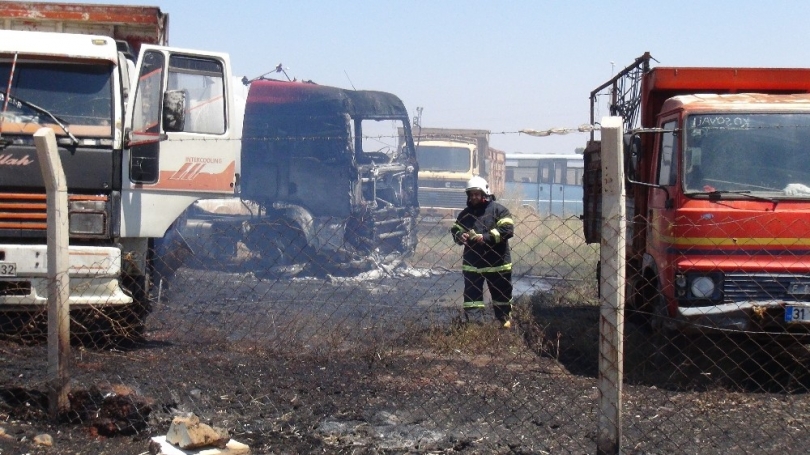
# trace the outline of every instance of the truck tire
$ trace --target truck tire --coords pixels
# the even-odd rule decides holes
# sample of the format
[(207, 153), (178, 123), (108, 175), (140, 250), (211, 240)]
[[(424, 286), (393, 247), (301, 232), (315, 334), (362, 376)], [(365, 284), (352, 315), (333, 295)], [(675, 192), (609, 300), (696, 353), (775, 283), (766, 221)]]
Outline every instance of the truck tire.
[(163, 281), (162, 288), (168, 288), (170, 283), (178, 269), (184, 265), (192, 254), (191, 250), (181, 236), (177, 235), (175, 228), (172, 225), (167, 232), (166, 237), (151, 239), (150, 244), (148, 262), (150, 278), (151, 283), (158, 285)]
[(152, 309), (148, 286), (149, 281), (146, 275), (131, 277), (126, 276), (122, 278), (122, 286), (128, 294), (132, 296), (134, 302), (121, 306), (112, 306), (75, 310), (71, 312), (71, 337), (83, 345), (98, 348), (129, 346), (144, 341), (146, 319)]
[(286, 220), (279, 220), (275, 222), (266, 222), (252, 226), (246, 240), (246, 244), (251, 251), (259, 255), (259, 265), (264, 268), (271, 268), (306, 263), (310, 261), (309, 249), (305, 235), (294, 223)]
[[(653, 293), (648, 301), (650, 334), (650, 341), (653, 352), (653, 364), (659, 372), (663, 375), (660, 379), (670, 383), (675, 383), (679, 384), (689, 380), (690, 370), (684, 367), (688, 352), (685, 335), (674, 326), (668, 311), (665, 298), (656, 284)], [(650, 282), (657, 283), (657, 276)]]
[(47, 339), (47, 309), (40, 311), (22, 311), (4, 312), (0, 313), (0, 338), (26, 342), (34, 342)]
[(236, 230), (234, 226), (230, 223), (224, 223), (215, 230), (216, 234), (210, 247), (209, 255), (219, 264), (231, 264), (236, 256), (238, 239), (240, 232)]
[(626, 300), (628, 304), (627, 319), (631, 322), (647, 330), (654, 331), (653, 323), (654, 324), (655, 303), (659, 296), (656, 277), (652, 274), (648, 273), (641, 277), (636, 273), (628, 276), (636, 276), (628, 287), (629, 296)]

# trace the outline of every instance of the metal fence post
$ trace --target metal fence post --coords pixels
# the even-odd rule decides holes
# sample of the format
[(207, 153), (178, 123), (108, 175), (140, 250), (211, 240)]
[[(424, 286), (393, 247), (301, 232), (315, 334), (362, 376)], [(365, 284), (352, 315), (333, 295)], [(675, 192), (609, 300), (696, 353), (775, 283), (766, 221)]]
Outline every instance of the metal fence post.
[(50, 416), (54, 419), (69, 409), (68, 393), (69, 389), (69, 365), (70, 351), (69, 328), (69, 240), (67, 190), (66, 180), (59, 155), (54, 132), (49, 128), (41, 128), (33, 135), (47, 195), (47, 233), (48, 307), (48, 371), (50, 380), (49, 397)]
[(626, 218), (622, 148), (623, 142), (623, 123), (621, 117), (604, 117), (601, 123), (602, 207), (603, 218), (600, 257), (601, 264), (600, 285), (601, 299), (599, 357), (599, 426), (597, 453), (607, 455), (619, 454), (621, 439), (621, 417), (622, 405), (624, 306), (625, 290), (625, 240)]

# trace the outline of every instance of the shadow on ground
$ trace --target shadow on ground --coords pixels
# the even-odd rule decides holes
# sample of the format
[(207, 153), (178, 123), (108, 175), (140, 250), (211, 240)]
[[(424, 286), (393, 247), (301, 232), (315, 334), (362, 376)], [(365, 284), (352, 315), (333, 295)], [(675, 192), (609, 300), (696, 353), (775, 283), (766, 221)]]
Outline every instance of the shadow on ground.
[[(765, 336), (757, 338), (738, 334), (698, 335), (666, 334), (656, 333), (645, 326), (628, 322), (624, 325), (624, 378), (626, 383), (656, 387), (669, 390), (688, 390), (697, 391), (717, 388), (745, 392), (804, 393), (810, 391), (810, 349), (798, 339), (779, 340)], [(599, 344), (599, 306), (563, 305), (556, 300), (534, 296), (530, 304), (531, 323), (525, 334), (526, 342), (542, 355), (556, 358), (571, 374), (598, 378)]]

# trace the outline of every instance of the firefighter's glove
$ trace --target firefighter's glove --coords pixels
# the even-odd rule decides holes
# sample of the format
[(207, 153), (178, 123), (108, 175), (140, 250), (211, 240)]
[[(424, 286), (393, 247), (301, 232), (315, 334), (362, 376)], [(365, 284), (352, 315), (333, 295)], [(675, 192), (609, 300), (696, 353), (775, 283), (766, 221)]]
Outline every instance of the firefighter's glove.
[(481, 243), (485, 240), (483, 234), (477, 233), (473, 230), (469, 231), (468, 243)]

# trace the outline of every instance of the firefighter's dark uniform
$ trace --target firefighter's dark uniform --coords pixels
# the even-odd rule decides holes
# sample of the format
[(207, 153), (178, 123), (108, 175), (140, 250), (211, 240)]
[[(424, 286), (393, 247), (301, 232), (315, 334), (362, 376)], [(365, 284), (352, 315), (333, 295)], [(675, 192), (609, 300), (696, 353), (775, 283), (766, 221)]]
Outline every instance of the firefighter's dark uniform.
[[(487, 200), (477, 206), (469, 206), (460, 213), (450, 231), (456, 243), (464, 245), (462, 266), (464, 282), (463, 306), (466, 314), (482, 311), (485, 307), (483, 287), (485, 280), (489, 289), (496, 318), (503, 323), (509, 322), (512, 300), (511, 272), (512, 268), (510, 248), (508, 241), (514, 234), (514, 224), (509, 209), (494, 201), (490, 195)], [(483, 235), (483, 242), (462, 242), (461, 235), (466, 232), (471, 235)]]

